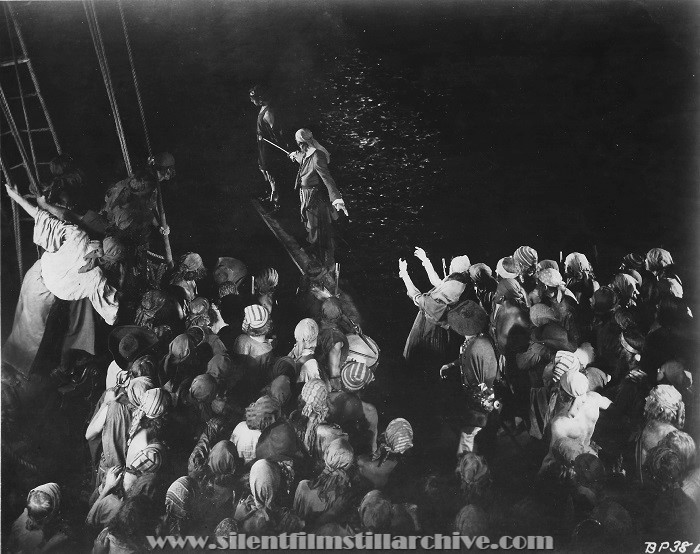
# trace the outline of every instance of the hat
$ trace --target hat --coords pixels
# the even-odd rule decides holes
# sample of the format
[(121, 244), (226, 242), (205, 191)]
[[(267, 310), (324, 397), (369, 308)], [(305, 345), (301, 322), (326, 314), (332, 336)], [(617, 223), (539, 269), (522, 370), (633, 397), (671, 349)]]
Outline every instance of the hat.
[(547, 268), (542, 270), (537, 273), (537, 279), (544, 285), (548, 287), (558, 287), (563, 284), (563, 280), (561, 275), (559, 271), (555, 269), (551, 268)]
[(570, 371), (561, 376), (560, 385), (561, 389), (570, 396), (574, 398), (582, 397), (588, 392), (589, 386), (588, 380), (585, 375), (578, 371)]
[(516, 262), (512, 256), (508, 256), (500, 259), (497, 264), (496, 269), (496, 275), (502, 279), (507, 278), (513, 278), (517, 277), (518, 273), (518, 268)]
[(258, 304), (254, 304), (246, 307), (244, 310), (244, 318), (243, 327), (247, 326), (251, 329), (259, 329), (265, 326), (269, 318), (269, 314), (266, 308)]
[(477, 335), (485, 330), (488, 324), (489, 319), (487, 314), (481, 306), (472, 300), (466, 300), (449, 311), (447, 315), (447, 322), (452, 329), (463, 336), (472, 336)]
[(351, 361), (345, 365), (341, 371), (341, 380), (345, 389), (352, 392), (358, 391), (362, 389), (374, 380), (374, 376), (372, 372), (365, 363), (356, 361)]
[(158, 337), (154, 332), (146, 328), (134, 325), (115, 327), (108, 337), (108, 348), (118, 366), (122, 369), (126, 370), (131, 362), (141, 357), (144, 353), (158, 342)]
[(167, 152), (162, 152), (154, 155), (152, 164), (155, 168), (160, 169), (165, 169), (170, 167), (174, 167), (175, 163), (174, 157), (171, 153)]
[(349, 361), (363, 362), (371, 369), (379, 360), (380, 350), (376, 342), (371, 338), (365, 335), (352, 334), (347, 336), (349, 347), (347, 359)]

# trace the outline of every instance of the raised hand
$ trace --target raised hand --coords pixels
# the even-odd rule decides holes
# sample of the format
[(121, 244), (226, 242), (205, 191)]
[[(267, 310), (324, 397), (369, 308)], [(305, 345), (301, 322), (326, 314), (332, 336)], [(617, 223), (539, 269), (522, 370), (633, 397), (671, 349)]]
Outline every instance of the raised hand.
[(415, 247), (414, 254), (414, 256), (420, 260), (422, 262), (424, 262), (428, 260), (427, 254), (426, 253), (424, 249), (420, 247)]
[(406, 272), (407, 270), (408, 265), (406, 260), (401, 258), (400, 258), (398, 263), (399, 265), (399, 273)]

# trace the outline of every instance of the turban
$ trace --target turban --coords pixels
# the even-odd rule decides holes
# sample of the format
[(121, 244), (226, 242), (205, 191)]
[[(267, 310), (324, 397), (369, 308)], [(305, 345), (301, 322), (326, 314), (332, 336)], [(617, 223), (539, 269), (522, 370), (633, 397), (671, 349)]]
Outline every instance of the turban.
[(141, 406), (147, 391), (156, 387), (149, 377), (138, 377), (131, 379), (127, 388), (127, 397), (132, 405), (138, 408)]
[(511, 278), (516, 278), (518, 275), (518, 269), (516, 264), (512, 256), (508, 256), (499, 260), (496, 267), (496, 275), (502, 279)]
[(455, 519), (454, 527), (455, 531), (464, 536), (470, 536), (485, 535), (488, 530), (488, 517), (484, 510), (473, 504), (468, 504), (459, 511)]
[(492, 280), (492, 271), (490, 267), (484, 263), (475, 263), (470, 266), (468, 272), (471, 279), (474, 283), (478, 285), (484, 283), (485, 281)]
[(618, 295), (611, 287), (603, 286), (594, 292), (592, 300), (592, 305), (594, 313), (600, 315), (612, 312), (618, 304)]
[(565, 350), (561, 350), (556, 353), (554, 358), (553, 377), (555, 382), (562, 378), (563, 375), (570, 372), (578, 372), (581, 368), (581, 363), (576, 354)]
[(373, 372), (368, 368), (366, 364), (362, 362), (350, 361), (343, 368), (341, 372), (341, 381), (346, 390), (353, 392), (358, 391), (362, 389), (374, 380)]
[(48, 496), (51, 503), (51, 509), (48, 517), (51, 518), (58, 513), (60, 509), (62, 497), (60, 486), (56, 483), (51, 482), (39, 486), (29, 491), (27, 498), (27, 504), (29, 504), (32, 493), (40, 492)]
[(275, 398), (266, 395), (261, 397), (255, 402), (246, 408), (245, 418), (248, 428), (252, 430), (262, 430), (277, 420), (281, 414), (280, 404)]
[(243, 332), (246, 332), (251, 329), (254, 330), (261, 329), (268, 322), (269, 316), (267, 309), (261, 305), (255, 304), (256, 305), (247, 306), (244, 310)]
[(575, 371), (569, 371), (562, 376), (560, 382), (561, 389), (573, 398), (580, 398), (587, 394), (589, 387), (588, 378), (576, 369)]
[(308, 129), (304, 128), (300, 128), (295, 134), (295, 139), (297, 143), (305, 143), (311, 147), (322, 152), (326, 155), (327, 163), (330, 164), (330, 154), (327, 149), (320, 144), (313, 136), (312, 132)]
[(504, 300), (522, 305), (526, 304), (525, 292), (519, 282), (512, 278), (503, 278), (498, 284), (494, 298), (495, 303), (500, 303)]
[(514, 260), (520, 269), (520, 273), (536, 265), (538, 261), (538, 255), (535, 249), (528, 246), (520, 246), (515, 251), (513, 255)]
[(592, 272), (592, 267), (585, 254), (574, 252), (567, 255), (564, 265), (565, 267), (565, 274), (574, 277), (579, 277), (583, 274)]
[(325, 383), (319, 379), (311, 379), (304, 384), (301, 393), (301, 398), (305, 403), (301, 413), (310, 418), (312, 414), (316, 414), (325, 420), (328, 414), (329, 409), (328, 400), (328, 391)]
[(379, 490), (372, 490), (365, 495), (360, 504), (359, 509), (359, 513), (362, 526), (364, 530), (375, 532), (380, 532), (390, 529), (393, 513), (393, 506), (390, 500)]
[(279, 466), (274, 463), (267, 460), (258, 460), (251, 466), (249, 481), (251, 492), (256, 508), (271, 508), (277, 492), (282, 482), (281, 472)]
[(231, 359), (228, 355), (217, 354), (209, 360), (207, 367), (207, 374), (211, 375), (217, 382), (229, 385), (237, 381), (241, 378), (241, 370), (235, 367)]
[(474, 336), (483, 332), (487, 327), (489, 320), (488, 314), (485, 311), (479, 304), (471, 300), (466, 300), (458, 305), (448, 312), (447, 317), (447, 321), (451, 329), (463, 336)]
[(217, 388), (217, 380), (211, 375), (205, 373), (194, 378), (190, 387), (190, 394), (196, 401), (204, 403), (213, 400), (216, 394)]
[(456, 273), (468, 273), (471, 263), (468, 256), (463, 255), (452, 258), (450, 263), (449, 270), (449, 274)]
[(254, 279), (255, 289), (261, 294), (267, 294), (273, 291), (277, 287), (279, 280), (278, 272), (273, 268), (266, 268), (257, 274)]
[(542, 303), (537, 303), (530, 307), (529, 313), (532, 324), (536, 327), (541, 327), (550, 322), (556, 322), (557, 320), (554, 310), (550, 307)]
[(274, 379), (270, 385), (269, 395), (273, 398), (283, 407), (291, 397), (291, 383), (290, 378), (286, 375), (280, 375)]
[(210, 453), (207, 464), (212, 473), (217, 476), (231, 475), (236, 471), (238, 460), (237, 451), (235, 445), (229, 440), (222, 440), (215, 444)]
[(385, 431), (384, 436), (386, 447), (389, 452), (400, 454), (404, 453), (413, 446), (413, 431), (409, 422), (406, 419), (398, 418), (391, 421), (388, 425)]
[(296, 326), (294, 332), (294, 337), (296, 341), (306, 343), (310, 346), (315, 346), (319, 331), (318, 325), (314, 319), (306, 318), (300, 321)]
[(671, 385), (657, 385), (650, 392), (645, 401), (644, 415), (647, 420), (651, 419), (670, 423), (682, 429), (685, 419), (685, 409), (681, 394)]
[(537, 278), (539, 282), (548, 287), (563, 287), (563, 280), (561, 275), (557, 269), (548, 268), (542, 270), (537, 273)]
[(646, 266), (649, 271), (658, 271), (669, 265), (673, 264), (673, 259), (671, 255), (667, 250), (660, 248), (653, 248), (646, 253)]
[(195, 484), (191, 478), (186, 476), (179, 478), (171, 484), (166, 493), (166, 497), (165, 501), (166, 511), (176, 517), (181, 518), (185, 518), (189, 516), (191, 511), (195, 493)]

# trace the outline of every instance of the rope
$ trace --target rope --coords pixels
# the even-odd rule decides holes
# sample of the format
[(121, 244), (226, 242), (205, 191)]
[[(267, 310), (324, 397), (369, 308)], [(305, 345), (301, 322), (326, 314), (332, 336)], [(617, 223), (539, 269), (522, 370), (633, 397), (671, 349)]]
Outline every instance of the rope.
[(123, 10), (121, 0), (117, 0), (127, 49), (131, 70), (135, 90), (145, 137), (148, 154), (149, 158), (153, 155), (144, 110), (137, 75), (135, 69), (130, 41)]
[(113, 115), (120, 145), (128, 174), (132, 175), (132, 169), (123, 128), (114, 91), (101, 33), (94, 4), (94, 0), (84, 0), (84, 6), (87, 18), (88, 25), (100, 68), (102, 74)]
[[(24, 277), (24, 269), (20, 222), (20, 217), (15, 200), (11, 200), (14, 238), (20, 283)], [(3, 175), (6, 182), (11, 184), (11, 182), (3, 161), (0, 157), (0, 172)]]

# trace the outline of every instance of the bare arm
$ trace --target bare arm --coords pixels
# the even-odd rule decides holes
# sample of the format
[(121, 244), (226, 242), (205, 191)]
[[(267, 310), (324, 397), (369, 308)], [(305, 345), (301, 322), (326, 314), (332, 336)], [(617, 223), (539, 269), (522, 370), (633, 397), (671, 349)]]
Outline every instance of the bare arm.
[(403, 281), (406, 288), (407, 295), (414, 301), (415, 297), (421, 294), (421, 292), (413, 283), (407, 271), (407, 261), (400, 259), (399, 262), (399, 276)]
[(432, 286), (437, 286), (443, 281), (435, 270), (433, 265), (423, 248), (416, 247), (414, 253), (415, 256), (421, 261), (423, 266), (426, 271), (427, 275)]
[(14, 201), (21, 207), (34, 219), (36, 219), (39, 211), (38, 207), (33, 205), (20, 194), (16, 186), (12, 186), (8, 183), (6, 183), (5, 186), (7, 192), (10, 198)]

